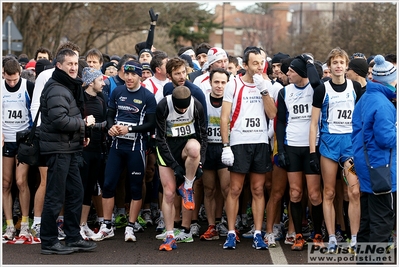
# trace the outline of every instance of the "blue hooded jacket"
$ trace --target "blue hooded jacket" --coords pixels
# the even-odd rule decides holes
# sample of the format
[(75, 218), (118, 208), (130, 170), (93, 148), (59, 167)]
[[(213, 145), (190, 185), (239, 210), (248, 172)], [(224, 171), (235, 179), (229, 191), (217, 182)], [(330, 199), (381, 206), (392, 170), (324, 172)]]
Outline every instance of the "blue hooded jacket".
[(353, 113), (352, 125), (353, 127), (352, 138), (355, 168), (358, 176), (361, 192), (372, 193), (369, 171), (365, 160), (363, 143), (366, 144), (370, 165), (375, 167), (379, 167), (388, 164), (390, 160), (390, 151), (392, 148), (391, 176), (392, 178), (392, 192), (396, 192), (396, 175), (397, 151), (396, 147), (397, 143), (397, 121), (396, 110), (390, 99), (396, 98), (396, 94), (387, 87), (379, 83), (368, 81), (365, 92), (357, 103)]

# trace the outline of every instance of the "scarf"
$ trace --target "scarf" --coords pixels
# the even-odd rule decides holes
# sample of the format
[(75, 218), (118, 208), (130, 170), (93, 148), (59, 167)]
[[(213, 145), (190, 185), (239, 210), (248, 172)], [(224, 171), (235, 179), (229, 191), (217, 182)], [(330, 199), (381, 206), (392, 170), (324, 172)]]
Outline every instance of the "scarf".
[(79, 78), (74, 79), (70, 76), (64, 71), (56, 67), (52, 75), (52, 78), (57, 82), (63, 85), (69, 89), (74, 97), (82, 115), (83, 117), (84, 111), (84, 91), (82, 87), (83, 81)]

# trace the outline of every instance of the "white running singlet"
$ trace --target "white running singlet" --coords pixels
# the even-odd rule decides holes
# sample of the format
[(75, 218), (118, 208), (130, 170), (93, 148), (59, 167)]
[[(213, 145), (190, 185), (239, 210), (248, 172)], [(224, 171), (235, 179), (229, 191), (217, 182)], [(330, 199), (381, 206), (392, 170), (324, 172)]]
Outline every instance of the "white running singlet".
[(254, 84), (244, 83), (239, 76), (228, 82), (225, 88), (223, 101), (226, 101), (232, 103), (232, 112), (230, 115), (230, 145), (245, 144), (251, 144), (268, 143), (268, 133), (266, 116), (264, 108), (262, 96)]
[(208, 143), (222, 143), (221, 135), (220, 130), (220, 123), (221, 107), (217, 108), (212, 105), (210, 101), (210, 93), (207, 93), (205, 97), (207, 105), (208, 126), (207, 131), (208, 139)]
[(174, 108), (172, 99), (172, 95), (166, 95), (169, 112), (167, 119), (166, 118), (167, 123), (167, 127), (166, 131), (167, 137), (182, 137), (189, 136), (195, 134), (194, 119), (194, 100), (192, 96), (191, 98), (190, 105), (184, 114), (179, 114)]

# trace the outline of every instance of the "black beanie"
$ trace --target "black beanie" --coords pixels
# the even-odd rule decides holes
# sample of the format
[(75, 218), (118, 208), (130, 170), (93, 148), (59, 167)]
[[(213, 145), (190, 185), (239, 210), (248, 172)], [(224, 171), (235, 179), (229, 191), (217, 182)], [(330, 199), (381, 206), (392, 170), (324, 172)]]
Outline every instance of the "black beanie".
[(290, 63), (290, 67), (299, 75), (303, 78), (307, 78), (307, 69), (306, 64), (302, 59), (296, 58)]
[(39, 59), (36, 63), (35, 69), (36, 75), (36, 77), (43, 71), (47, 69), (53, 68), (54, 66), (49, 60), (45, 59)]
[(291, 62), (292, 62), (294, 58), (292, 58), (288, 57), (290, 58), (285, 58), (280, 61), (281, 64), (280, 69), (284, 74), (287, 74), (288, 70), (289, 67)]
[(281, 59), (289, 58), (289, 55), (288, 54), (284, 54), (284, 53), (279, 52), (273, 56), (272, 60), (272, 64), (276, 63), (280, 63)]
[(367, 60), (366, 60), (362, 58), (354, 58), (349, 62), (348, 69), (350, 69), (354, 71), (355, 73), (364, 78), (368, 77), (367, 76), (368, 71), (368, 67)]

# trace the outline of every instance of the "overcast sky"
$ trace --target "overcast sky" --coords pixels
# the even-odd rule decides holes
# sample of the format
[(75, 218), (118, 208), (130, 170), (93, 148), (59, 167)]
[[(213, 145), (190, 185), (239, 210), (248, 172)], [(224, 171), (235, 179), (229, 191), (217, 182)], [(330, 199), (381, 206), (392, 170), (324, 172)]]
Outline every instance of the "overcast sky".
[[(257, 2), (243, 1), (230, 1), (229, 3), (232, 5), (237, 6), (235, 7), (239, 10), (242, 10), (249, 6), (253, 5)], [(217, 5), (222, 5), (223, 3), (223, 1), (201, 1), (197, 3), (206, 3), (208, 4), (208, 8), (213, 10), (216, 6)]]

